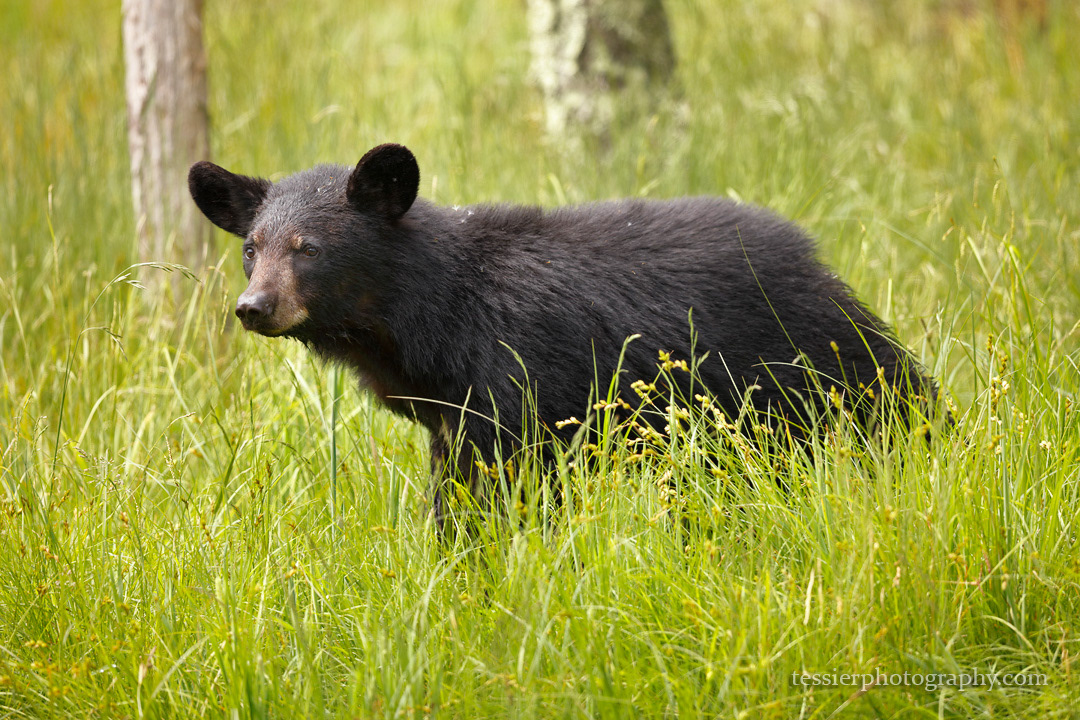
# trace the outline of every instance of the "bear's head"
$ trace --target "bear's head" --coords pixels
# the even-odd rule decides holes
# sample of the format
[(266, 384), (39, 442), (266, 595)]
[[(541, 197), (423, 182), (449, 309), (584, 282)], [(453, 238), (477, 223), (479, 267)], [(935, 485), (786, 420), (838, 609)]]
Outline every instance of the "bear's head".
[(269, 336), (289, 335), (303, 339), (312, 326), (350, 319), (343, 316), (357, 311), (358, 303), (342, 303), (343, 298), (362, 299), (386, 272), (381, 266), (387, 253), (379, 245), (380, 238), (391, 242), (392, 230), (414, 203), (419, 185), (419, 170), (413, 154), (403, 146), (385, 143), (370, 150), (352, 170), (335, 166), (320, 166), (273, 183), (264, 179), (238, 175), (205, 161), (194, 164), (189, 171), (189, 190), (199, 209), (217, 226), (244, 239), (243, 262), (249, 285), (237, 300), (236, 313), (245, 328)]

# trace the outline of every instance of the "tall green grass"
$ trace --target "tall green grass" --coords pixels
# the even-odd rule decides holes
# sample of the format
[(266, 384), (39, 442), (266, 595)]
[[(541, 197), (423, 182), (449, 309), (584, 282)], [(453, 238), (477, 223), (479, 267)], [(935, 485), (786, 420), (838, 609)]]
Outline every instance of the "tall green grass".
[[(448, 204), (493, 200), (551, 204), (629, 195), (729, 194), (774, 208), (819, 236), (821, 253), (941, 379), (958, 427), (932, 445), (900, 441), (890, 454), (839, 441), (805, 455), (764, 453), (749, 445), (717, 447), (691, 428), (649, 458), (616, 447), (608, 464), (563, 468), (569, 498), (555, 520), (493, 521), (490, 532), (439, 544), (431, 527), (424, 434), (353, 390), (353, 379), (308, 357), (300, 346), (241, 333), (229, 316), (243, 281), (235, 240), (217, 236), (213, 264), (177, 281), (177, 299), (141, 289), (165, 269), (138, 264), (128, 188), (118, 2), (3, 3), (0, 162), (0, 447), (0, 706), (3, 717), (632, 717), (1074, 717), (1079, 704), (1080, 550), (1078, 543), (1080, 247), (1080, 66), (1074, 60), (1080, 10), (1056, 2), (1047, 28), (1002, 28), (991, 12), (962, 13), (936, 2), (810, 4), (670, 1), (681, 99), (651, 117), (620, 117), (607, 152), (570, 154), (543, 139), (539, 96), (527, 83), (527, 44), (521, 3), (207, 3), (214, 158), (231, 169), (277, 177), (321, 161), (350, 163), (379, 141), (406, 142), (421, 160), (423, 195)], [(793, 672), (971, 672), (1040, 673), (1037, 688), (808, 687), (792, 684)], [(504, 517), (521, 510), (511, 492)]]

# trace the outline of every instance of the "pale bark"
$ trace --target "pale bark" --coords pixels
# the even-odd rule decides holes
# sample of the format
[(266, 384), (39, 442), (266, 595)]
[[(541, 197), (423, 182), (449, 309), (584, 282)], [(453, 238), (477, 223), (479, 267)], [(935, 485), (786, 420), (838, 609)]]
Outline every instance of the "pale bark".
[(205, 262), (210, 229), (189, 197), (186, 180), (190, 164), (209, 157), (206, 66), (202, 37), (202, 0), (122, 0), (122, 25), (126, 79), (128, 134), (133, 197), (141, 261), (178, 262), (196, 270)]
[(547, 133), (558, 138), (572, 130), (604, 133), (613, 118), (618, 104), (637, 107), (663, 95), (673, 73), (675, 60), (668, 22), (661, 0), (528, 0), (528, 19), (532, 60), (532, 74), (544, 96)]

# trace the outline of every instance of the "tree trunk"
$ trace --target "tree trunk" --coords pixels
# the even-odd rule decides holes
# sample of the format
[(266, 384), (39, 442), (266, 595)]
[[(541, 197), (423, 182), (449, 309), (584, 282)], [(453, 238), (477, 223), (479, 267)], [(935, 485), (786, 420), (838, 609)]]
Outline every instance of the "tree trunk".
[(190, 164), (209, 157), (206, 66), (202, 37), (202, 0), (122, 0), (122, 25), (125, 65), (129, 151), (134, 205), (141, 261), (179, 262), (197, 271), (205, 261), (210, 230), (188, 195), (186, 179)]
[(532, 73), (544, 96), (547, 133), (554, 137), (563, 137), (571, 128), (604, 135), (614, 116), (616, 106), (635, 107), (655, 99), (668, 85), (676, 64), (667, 18), (661, 0), (528, 0), (528, 18), (532, 57)]

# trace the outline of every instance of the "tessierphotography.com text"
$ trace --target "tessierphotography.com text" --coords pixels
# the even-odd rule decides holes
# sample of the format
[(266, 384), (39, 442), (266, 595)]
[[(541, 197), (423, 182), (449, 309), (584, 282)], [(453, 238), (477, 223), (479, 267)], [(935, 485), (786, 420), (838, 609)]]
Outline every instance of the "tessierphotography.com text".
[(1048, 682), (1047, 675), (1039, 673), (1001, 673), (992, 671), (982, 672), (976, 668), (966, 672), (952, 673), (928, 672), (889, 672), (879, 671), (864, 673), (845, 673), (835, 670), (828, 672), (793, 672), (790, 683), (794, 686), (823, 687), (857, 687), (864, 691), (874, 687), (919, 687), (932, 692), (944, 687), (953, 688), (961, 692), (970, 688), (1033, 687), (1045, 686)]

